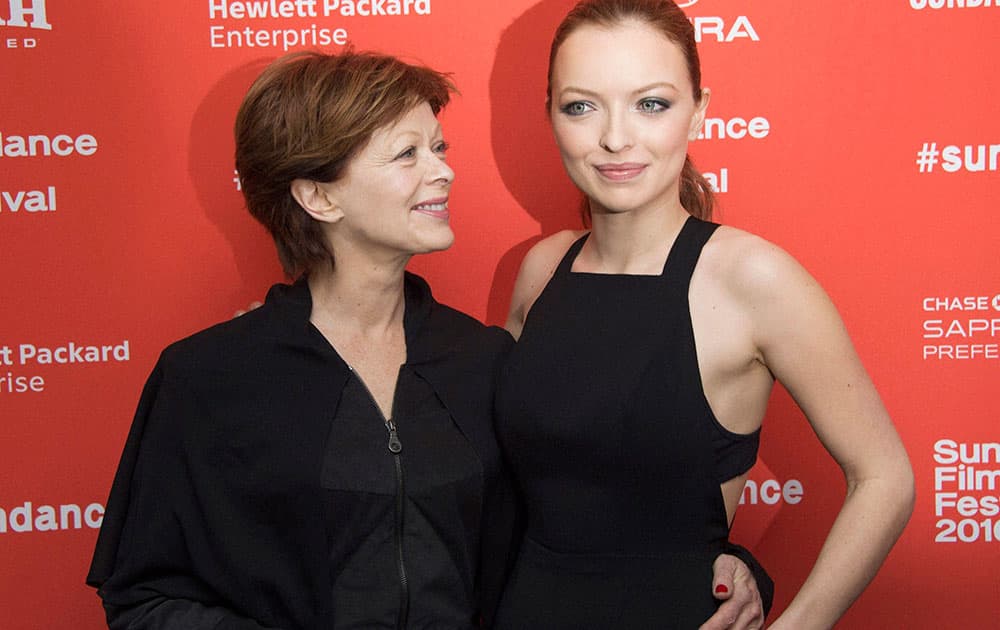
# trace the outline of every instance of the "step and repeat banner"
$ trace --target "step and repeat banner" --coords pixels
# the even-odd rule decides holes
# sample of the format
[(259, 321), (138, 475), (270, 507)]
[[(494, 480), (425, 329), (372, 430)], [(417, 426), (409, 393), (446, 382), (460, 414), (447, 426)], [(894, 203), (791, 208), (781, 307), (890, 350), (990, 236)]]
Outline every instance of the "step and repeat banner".
[[(0, 0), (0, 568), (1, 624), (6, 629), (96, 629), (103, 626), (99, 599), (83, 582), (111, 481), (141, 386), (164, 345), (243, 310), (282, 277), (272, 245), (243, 207), (233, 160), (232, 122), (242, 94), (266, 63), (294, 49), (378, 49), (452, 73), (462, 93), (441, 116), (457, 178), (450, 203), (457, 241), (452, 250), (414, 259), (411, 268), (429, 279), (438, 298), (490, 323), (503, 323), (519, 259), (544, 234), (579, 225), (579, 196), (563, 174), (544, 113), (545, 70), (550, 34), (573, 0), (197, 0), (157, 3), (110, 0)], [(714, 91), (708, 120), (691, 153), (720, 195), (719, 221), (760, 234), (787, 249), (817, 277), (836, 302), (907, 446), (916, 472), (918, 498), (912, 521), (876, 579), (843, 620), (841, 628), (994, 628), (1000, 607), (1000, 285), (1000, 116), (1000, 3), (989, 0), (883, 0), (879, 2), (690, 0), (684, 3), (700, 40), (705, 84)], [(843, 498), (844, 480), (787, 394), (778, 389), (765, 422), (761, 454), (743, 496), (733, 535), (754, 551), (775, 576), (779, 612), (804, 580)]]

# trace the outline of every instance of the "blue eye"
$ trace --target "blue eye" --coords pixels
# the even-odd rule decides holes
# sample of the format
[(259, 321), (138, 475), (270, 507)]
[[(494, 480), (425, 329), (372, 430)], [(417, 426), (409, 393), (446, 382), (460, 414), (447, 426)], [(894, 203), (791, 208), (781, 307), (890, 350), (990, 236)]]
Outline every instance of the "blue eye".
[(411, 146), (406, 149), (397, 155), (395, 159), (408, 159), (413, 158), (416, 154), (416, 148)]
[(645, 113), (658, 113), (669, 109), (670, 103), (662, 99), (654, 98), (647, 98), (649, 99), (644, 99), (637, 104), (638, 111)]
[(446, 142), (442, 141), (434, 146), (434, 152), (441, 154), (445, 154), (451, 146)]
[(586, 113), (594, 109), (591, 104), (583, 101), (573, 101), (560, 107), (561, 112), (570, 116), (578, 116)]

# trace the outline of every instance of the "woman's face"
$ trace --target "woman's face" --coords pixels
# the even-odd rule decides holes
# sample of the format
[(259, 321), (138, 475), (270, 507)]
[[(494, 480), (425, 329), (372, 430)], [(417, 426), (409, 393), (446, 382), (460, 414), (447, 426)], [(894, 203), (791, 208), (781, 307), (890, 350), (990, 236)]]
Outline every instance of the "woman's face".
[(551, 121), (564, 166), (573, 182), (589, 197), (592, 213), (664, 209), (679, 204), (679, 178), (686, 157), (688, 141), (696, 138), (708, 103), (707, 89), (697, 103), (681, 48), (644, 23), (628, 22), (608, 28), (588, 24), (568, 35), (553, 61)]
[(334, 225), (339, 238), (344, 238), (372, 253), (384, 252), (390, 255), (424, 253), (446, 249), (454, 242), (454, 235), (449, 225), (448, 194), (455, 175), (445, 160), (446, 144), (443, 139), (441, 128), (429, 105), (424, 103), (410, 111), (397, 122), (376, 131), (367, 144), (348, 164), (342, 176), (333, 183), (320, 184), (330, 202), (338, 208), (342, 216)]

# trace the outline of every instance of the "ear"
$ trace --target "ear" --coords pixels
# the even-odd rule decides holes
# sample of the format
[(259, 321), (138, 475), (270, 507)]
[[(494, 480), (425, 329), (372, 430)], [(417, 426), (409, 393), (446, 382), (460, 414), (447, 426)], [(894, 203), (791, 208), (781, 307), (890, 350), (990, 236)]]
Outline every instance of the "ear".
[(334, 201), (330, 190), (322, 183), (306, 179), (294, 179), (290, 185), (290, 191), (293, 197), (304, 210), (315, 220), (326, 223), (337, 223), (343, 216), (343, 211)]
[(693, 141), (697, 139), (704, 123), (711, 96), (711, 92), (709, 88), (702, 88), (700, 101), (696, 105), (696, 109), (692, 117), (691, 124), (688, 135), (689, 141)]

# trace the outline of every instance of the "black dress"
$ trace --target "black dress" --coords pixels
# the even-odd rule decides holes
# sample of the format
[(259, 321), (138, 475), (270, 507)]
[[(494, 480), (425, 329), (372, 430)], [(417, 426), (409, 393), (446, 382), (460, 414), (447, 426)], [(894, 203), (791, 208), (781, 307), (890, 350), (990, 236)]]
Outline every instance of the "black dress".
[(718, 607), (711, 590), (713, 560), (727, 549), (728, 523), (719, 483), (747, 471), (755, 461), (759, 434), (739, 435), (725, 429), (717, 422), (702, 391), (688, 303), (688, 286), (702, 248), (717, 226), (690, 218), (675, 241), (661, 276), (571, 273), (571, 267), (587, 236), (574, 243), (533, 307), (503, 373), (498, 394), (498, 434), (527, 506), (526, 536), (498, 612), (498, 629), (589, 629), (698, 628)]

